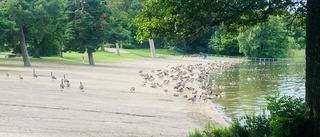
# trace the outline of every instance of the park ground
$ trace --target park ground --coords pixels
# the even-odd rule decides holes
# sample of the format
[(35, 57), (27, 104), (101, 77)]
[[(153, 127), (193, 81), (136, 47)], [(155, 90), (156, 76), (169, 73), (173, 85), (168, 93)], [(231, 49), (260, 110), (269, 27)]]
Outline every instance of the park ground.
[[(1, 112), (0, 117), (0, 136), (11, 137), (60, 137), (65, 136), (70, 137), (121, 136), (125, 137), (132, 136), (155, 136), (185, 136), (190, 132), (197, 128), (201, 129), (209, 120), (220, 127), (228, 125), (213, 106), (211, 102), (197, 101), (193, 103), (182, 97), (174, 97), (173, 83), (168, 85), (172, 91), (164, 92), (164, 88), (152, 88), (148, 86), (141, 87), (142, 79), (138, 72), (141, 70), (146, 73), (151, 73), (152, 70), (164, 69), (181, 64), (192, 64), (213, 62), (213, 59), (204, 59), (196, 57), (174, 57), (169, 59), (165, 58), (143, 59), (130, 61), (107, 63), (98, 63), (94, 66), (80, 63), (78, 64), (74, 63), (70, 64), (55, 62), (33, 62), (31, 67), (23, 67), (21, 61), (1, 61), (0, 64), (0, 108)], [(60, 82), (64, 75), (70, 80), (71, 87), (62, 91), (59, 89)], [(81, 81), (85, 87), (84, 92), (80, 92), (79, 85)], [(37, 78), (32, 77), (33, 68), (36, 70)], [(51, 78), (50, 72), (58, 79), (53, 81)], [(135, 92), (130, 92), (130, 87), (135, 87)], [(20, 74), (23, 78), (22, 80), (18, 79)], [(5, 76), (8, 72), (9, 77)]]

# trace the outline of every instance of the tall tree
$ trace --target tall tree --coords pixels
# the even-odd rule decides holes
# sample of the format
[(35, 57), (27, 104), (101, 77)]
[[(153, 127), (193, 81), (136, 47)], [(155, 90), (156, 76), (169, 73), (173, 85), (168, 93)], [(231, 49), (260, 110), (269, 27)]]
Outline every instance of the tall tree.
[(69, 50), (78, 52), (82, 53), (87, 52), (90, 65), (94, 65), (93, 53), (100, 47), (99, 44), (103, 42), (104, 38), (106, 35), (107, 27), (107, 23), (106, 19), (108, 19), (107, 10), (103, 3), (100, 2), (100, 0), (81, 0), (79, 1), (69, 0), (68, 5), (66, 9), (67, 16), (66, 35), (65, 50)]
[(256, 25), (256, 26), (249, 29), (239, 35), (238, 40), (239, 42), (240, 52), (244, 53), (247, 57), (260, 58), (282, 58), (287, 57), (290, 45), (288, 45), (289, 41), (288, 42), (288, 37), (284, 28), (284, 23), (280, 21), (282, 20), (278, 17), (271, 16), (268, 22)]
[[(3, 7), (2, 9), (0, 6), (0, 52), (1, 50), (5, 45), (6, 44), (8, 44), (7, 40), (10, 35), (12, 31), (15, 31), (14, 25), (15, 27), (15, 22), (8, 20), (8, 15), (5, 14), (6, 12)], [(0, 3), (1, 5), (1, 1)]]
[[(135, 23), (138, 27), (137, 36), (137, 40), (144, 41), (151, 37), (159, 37), (171, 40), (191, 39), (199, 35), (209, 27), (218, 25), (222, 23), (226, 24), (230, 28), (237, 28), (240, 26), (251, 26), (259, 22), (265, 22), (270, 14), (283, 14), (287, 12), (286, 8), (288, 7), (292, 8), (296, 5), (300, 4), (300, 1), (294, 2), (290, 0), (264, 1), (266, 0), (242, 0), (241, 2), (233, 0), (227, 0), (223, 1), (219, 0), (205, 0), (201, 1), (195, 0), (184, 1), (178, 0), (147, 0), (145, 3), (145, 7), (138, 13), (135, 19)], [(289, 9), (294, 10), (296, 9)]]
[(306, 33), (306, 97), (307, 111), (309, 118), (307, 125), (307, 136), (320, 137), (320, 99), (319, 101), (320, 95), (320, 26), (315, 24), (319, 23), (320, 17), (319, 13), (320, 11), (320, 0), (308, 0), (307, 7)]
[(19, 40), (22, 54), (24, 65), (25, 66), (31, 66), (27, 49), (26, 41), (25, 37), (25, 33), (24, 29), (28, 27), (28, 23), (29, 25), (32, 21), (31, 16), (32, 18), (32, 12), (28, 9), (33, 5), (30, 5), (30, 3), (24, 0), (4, 0), (2, 6), (7, 8), (10, 16), (9, 18), (15, 22), (16, 22), (16, 28), (19, 28), (19, 33), (18, 31), (17, 36), (19, 36)]
[(64, 0), (53, 0), (55, 1), (47, 0), (34, 0), (28, 2), (32, 5), (28, 10), (32, 12), (32, 24), (29, 24), (28, 30), (32, 38), (32, 42), (31, 42), (34, 48), (34, 50), (33, 57), (38, 58), (40, 58), (40, 51), (43, 46), (49, 43), (53, 43), (53, 41), (47, 41), (50, 40), (55, 40), (53, 39), (48, 39), (48, 37), (56, 32), (58, 25), (61, 20), (62, 15), (64, 6), (63, 4)]
[(223, 25), (221, 25), (219, 29), (215, 31), (213, 36), (211, 38), (208, 44), (211, 51), (212, 49), (214, 53), (222, 55), (228, 55), (233, 56), (240, 55), (239, 50), (238, 41), (235, 36), (235, 34), (224, 32), (222, 30)]

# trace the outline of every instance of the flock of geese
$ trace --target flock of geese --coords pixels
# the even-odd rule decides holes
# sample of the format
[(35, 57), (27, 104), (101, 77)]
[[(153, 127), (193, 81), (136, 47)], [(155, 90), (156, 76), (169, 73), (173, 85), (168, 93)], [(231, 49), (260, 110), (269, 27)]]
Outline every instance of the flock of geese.
[[(61, 80), (61, 82), (59, 86), (60, 86), (60, 90), (62, 91), (66, 88), (69, 89), (71, 85), (70, 86), (70, 82), (69, 79), (66, 79), (65, 73), (63, 77)], [(52, 81), (57, 80), (57, 77), (53, 75), (53, 72), (50, 72), (50, 79), (51, 77)], [(81, 81), (79, 87), (80, 91), (84, 92), (84, 86)], [(32, 73), (33, 78), (38, 78), (38, 76), (35, 71), (35, 69), (33, 69), (33, 75)], [(24, 80), (23, 79), (23, 78), (20, 74), (19, 77), (20, 81)], [(6, 77), (9, 78), (10, 74), (9, 76), (9, 73), (6, 73)]]
[[(205, 102), (224, 96), (223, 86), (215, 84), (214, 80), (210, 80), (210, 74), (215, 71), (219, 71), (232, 65), (239, 62), (232, 62), (215, 61), (203, 64), (202, 63), (185, 65), (183, 64), (175, 66), (166, 66), (167, 69), (163, 70), (160, 69), (156, 70), (152, 70), (151, 73), (145, 72), (141, 70), (137, 73), (141, 76), (143, 80), (141, 86), (144, 87), (149, 86), (152, 88), (163, 88), (163, 92), (173, 92), (173, 96), (177, 97), (181, 96), (185, 98), (189, 101), (192, 101), (193, 103), (202, 99)], [(218, 93), (214, 93), (211, 91), (215, 89), (221, 92)]]

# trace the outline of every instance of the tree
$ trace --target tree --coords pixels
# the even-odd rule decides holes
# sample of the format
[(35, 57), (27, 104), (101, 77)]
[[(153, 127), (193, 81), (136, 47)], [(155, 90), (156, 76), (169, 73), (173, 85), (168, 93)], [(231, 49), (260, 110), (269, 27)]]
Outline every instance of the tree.
[(107, 32), (107, 24), (106, 20), (107, 16), (107, 10), (105, 6), (98, 0), (88, 0), (84, 1), (84, 0), (77, 1), (69, 0), (67, 8), (66, 7), (67, 21), (65, 39), (65, 51), (74, 51), (82, 53), (87, 52), (90, 65), (94, 65), (93, 54), (100, 46), (98, 45), (103, 42)]
[[(202, 1), (190, 0), (186, 2), (171, 0), (149, 0), (146, 4), (146, 6), (138, 16), (137, 15), (136, 23), (139, 27), (137, 34), (139, 35), (138, 40), (153, 36), (170, 38), (171, 37), (175, 38), (184, 37), (189, 37), (193, 34), (197, 34), (208, 26), (213, 26), (225, 21), (232, 28), (239, 25), (243, 26), (247, 21), (249, 25), (258, 22), (264, 21), (268, 15), (272, 15), (282, 13), (289, 14), (294, 13), (298, 13), (303, 15), (307, 15), (306, 22), (306, 111), (309, 117), (307, 124), (307, 131), (306, 136), (313, 137), (320, 137), (320, 99), (320, 49), (320, 26), (317, 25), (320, 18), (319, 12), (320, 10), (320, 0), (300, 0), (296, 1), (287, 0), (267, 1), (263, 0), (253, 1), (245, 0), (240, 2), (238, 1), (232, 1), (206, 0)], [(161, 6), (163, 10), (159, 12)], [(156, 9), (154, 11), (150, 9)]]
[(320, 26), (314, 24), (319, 21), (320, 17), (319, 13), (320, 9), (320, 0), (307, 0), (307, 8), (306, 31), (306, 103), (307, 113), (309, 117), (307, 124), (307, 136), (311, 136), (316, 137), (320, 136), (320, 129), (319, 131), (320, 123), (320, 99), (319, 101), (320, 95), (320, 49)]
[(150, 37), (157, 38), (155, 37), (165, 38), (168, 40), (178, 41), (182, 39), (192, 39), (199, 35), (209, 27), (216, 26), (223, 22), (228, 27), (232, 29), (240, 28), (239, 26), (245, 27), (254, 25), (258, 22), (265, 22), (270, 14), (283, 14), (287, 13), (286, 7), (294, 8), (299, 2), (293, 2), (289, 0), (283, 1), (282, 0), (276, 1), (254, 0), (256, 1), (248, 0), (242, 0), (241, 2), (232, 0), (223, 1), (219, 0), (206, 0), (202, 1), (194, 0), (185, 1), (177, 0), (146, 0), (144, 7), (137, 15), (134, 22), (138, 27), (136, 40), (145, 41)]
[(212, 35), (210, 40), (208, 44), (209, 44), (209, 48), (214, 51), (214, 53), (222, 55), (228, 55), (233, 56), (240, 55), (239, 50), (238, 41), (234, 35), (236, 34), (226, 33), (228, 32), (223, 32), (221, 27), (223, 27), (224, 26), (220, 26), (220, 27), (216, 32), (215, 30), (214, 35)]
[(10, 16), (9, 18), (16, 23), (16, 28), (19, 28), (19, 30), (17, 34), (16, 34), (19, 38), (20, 45), (21, 49), (22, 56), (23, 58), (24, 66), (31, 66), (27, 49), (25, 35), (24, 29), (26, 28), (27, 24), (29, 24), (31, 22), (32, 12), (28, 10), (30, 7), (31, 6), (30, 3), (29, 3), (24, 0), (5, 0), (4, 2), (3, 0), (2, 6), (8, 9), (8, 13)]
[(32, 24), (28, 24), (28, 29), (30, 34), (32, 38), (32, 43), (34, 51), (33, 56), (33, 57), (38, 58), (40, 58), (40, 54), (41, 48), (44, 48), (46, 44), (54, 46), (56, 46), (51, 43), (55, 43), (53, 38), (48, 38), (55, 34), (59, 23), (61, 21), (62, 13), (64, 7), (63, 2), (65, 1), (61, 0), (56, 0), (52, 1), (46, 0), (33, 0), (28, 3), (32, 5), (28, 10), (32, 12), (32, 17), (30, 17), (32, 21)]
[[(6, 10), (5, 12), (4, 10), (0, 8), (0, 52), (1, 50), (5, 45), (5, 44), (9, 44), (7, 42), (8, 37), (9, 38), (12, 31), (15, 31), (14, 25), (15, 27), (15, 22), (8, 20), (8, 19), (5, 14)], [(1, 1), (0, 3), (1, 5)]]
[(289, 42), (287, 34), (284, 28), (284, 23), (280, 21), (280, 17), (271, 16), (268, 22), (260, 24), (251, 28), (240, 34), (238, 38), (239, 44), (240, 52), (244, 53), (247, 57), (260, 58), (282, 58), (287, 57), (290, 45), (288, 44)]

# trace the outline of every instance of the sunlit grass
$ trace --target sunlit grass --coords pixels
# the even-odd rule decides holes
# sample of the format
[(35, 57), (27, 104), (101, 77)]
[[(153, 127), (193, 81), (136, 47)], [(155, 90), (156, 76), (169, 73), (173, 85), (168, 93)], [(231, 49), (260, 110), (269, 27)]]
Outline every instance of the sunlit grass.
[(306, 56), (305, 53), (305, 49), (301, 49), (303, 50), (291, 50), (290, 52), (291, 54), (290, 58), (291, 58), (298, 61), (304, 61)]
[[(149, 49), (121, 49), (129, 53), (120, 53), (120, 54), (104, 51), (98, 51), (93, 53), (93, 57), (95, 62), (98, 63), (119, 62), (135, 60), (142, 59), (151, 59), (151, 54)], [(62, 58), (58, 56), (47, 57), (35, 58), (30, 57), (31, 62), (53, 62), (77, 64), (82, 62), (82, 56), (84, 55), (85, 62), (88, 62), (88, 57), (87, 53), (81, 54), (83, 53), (71, 52), (67, 52), (63, 53), (63, 58)], [(157, 49), (156, 52), (158, 57), (162, 57), (169, 58), (173, 57), (175, 55), (182, 55), (182, 54), (176, 51), (165, 49)], [(22, 61), (22, 57), (10, 58), (4, 58), (4, 55), (12, 54), (9, 52), (2, 52), (2, 56), (0, 59), (1, 60)]]

